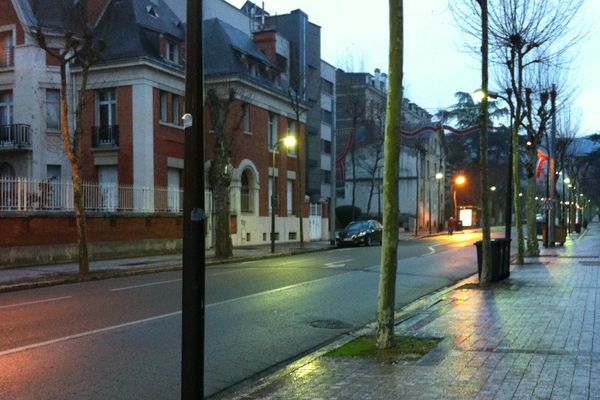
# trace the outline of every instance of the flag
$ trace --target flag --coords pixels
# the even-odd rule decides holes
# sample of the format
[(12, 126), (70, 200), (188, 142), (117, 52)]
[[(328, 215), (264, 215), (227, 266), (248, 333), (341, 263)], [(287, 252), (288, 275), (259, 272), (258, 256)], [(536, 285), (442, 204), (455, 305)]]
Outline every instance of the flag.
[(549, 160), (549, 156), (541, 149), (537, 148), (537, 154), (538, 160), (536, 170), (536, 177), (539, 178), (540, 176), (545, 163)]

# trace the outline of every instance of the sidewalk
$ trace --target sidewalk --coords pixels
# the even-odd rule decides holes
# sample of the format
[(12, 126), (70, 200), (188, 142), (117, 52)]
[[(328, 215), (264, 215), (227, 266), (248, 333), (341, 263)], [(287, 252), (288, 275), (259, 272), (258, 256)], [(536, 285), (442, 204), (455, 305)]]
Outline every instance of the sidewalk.
[(542, 250), (541, 257), (526, 259), (525, 265), (514, 267), (508, 280), (484, 290), (461, 287), (465, 281), (444, 292), (431, 295), (401, 311), (396, 331), (401, 335), (444, 338), (437, 347), (418, 361), (404, 361), (390, 365), (382, 364), (372, 359), (328, 358), (323, 353), (352, 339), (347, 337), (328, 347), (304, 358), (276, 374), (262, 379), (226, 398), (231, 399), (477, 399), (583, 399), (600, 398), (600, 290), (600, 226), (594, 224), (577, 240), (569, 242), (568, 246)]

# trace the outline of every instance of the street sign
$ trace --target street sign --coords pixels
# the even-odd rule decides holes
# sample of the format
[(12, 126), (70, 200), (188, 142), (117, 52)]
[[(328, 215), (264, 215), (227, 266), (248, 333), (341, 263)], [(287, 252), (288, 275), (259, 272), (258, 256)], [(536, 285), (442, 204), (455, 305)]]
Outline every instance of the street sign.
[(549, 198), (544, 201), (543, 209), (544, 208), (545, 210), (549, 210), (554, 208), (554, 202)]

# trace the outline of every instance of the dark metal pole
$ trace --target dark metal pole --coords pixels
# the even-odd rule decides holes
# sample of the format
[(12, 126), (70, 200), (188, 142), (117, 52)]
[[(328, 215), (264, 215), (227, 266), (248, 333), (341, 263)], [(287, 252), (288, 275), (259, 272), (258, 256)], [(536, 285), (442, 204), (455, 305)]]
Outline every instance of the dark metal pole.
[(185, 101), (186, 113), (184, 125), (185, 129), (184, 197), (183, 206), (183, 246), (182, 259), (183, 263), (182, 286), (182, 349), (181, 394), (182, 400), (202, 399), (204, 383), (204, 333), (205, 257), (204, 165), (203, 66), (202, 46), (203, 42), (202, 25), (203, 15), (202, 11), (203, 1), (187, 0), (187, 31), (186, 96)]
[(553, 84), (551, 92), (551, 106), (552, 118), (551, 133), (549, 147), (549, 163), (548, 167), (549, 171), (548, 173), (549, 183), (549, 198), (548, 221), (547, 219), (548, 227), (548, 247), (554, 247), (556, 239), (555, 236), (555, 232), (556, 200), (556, 86)]
[(512, 214), (513, 192), (513, 167), (512, 163), (513, 153), (513, 145), (512, 134), (514, 127), (513, 128), (512, 110), (511, 112), (510, 125), (508, 145), (507, 166), (507, 180), (505, 212), (505, 233), (504, 237), (509, 240), (511, 239), (512, 223)]
[(276, 142), (272, 149), (272, 177), (271, 188), (272, 186), (271, 195), (271, 253), (275, 253), (275, 219), (276, 195), (275, 172), (275, 151), (279, 142)]
[(432, 221), (431, 208), (432, 204), (431, 195), (431, 175), (429, 160), (427, 163), (427, 169), (428, 191), (428, 227), (429, 233), (431, 236), (432, 232)]

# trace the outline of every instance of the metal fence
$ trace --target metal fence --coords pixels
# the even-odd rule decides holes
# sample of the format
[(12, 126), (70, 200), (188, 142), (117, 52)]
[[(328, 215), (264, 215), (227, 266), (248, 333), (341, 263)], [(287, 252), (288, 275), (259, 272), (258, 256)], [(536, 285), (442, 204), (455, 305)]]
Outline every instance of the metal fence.
[[(183, 190), (175, 188), (156, 187), (152, 188), (129, 185), (104, 184), (84, 182), (82, 189), (83, 204), (86, 211), (118, 212), (181, 212), (183, 205)], [(0, 177), (0, 211), (70, 211), (74, 210), (73, 191), (73, 186), (71, 182), (67, 183), (52, 179), (46, 180), (38, 180), (26, 178), (12, 178)]]

